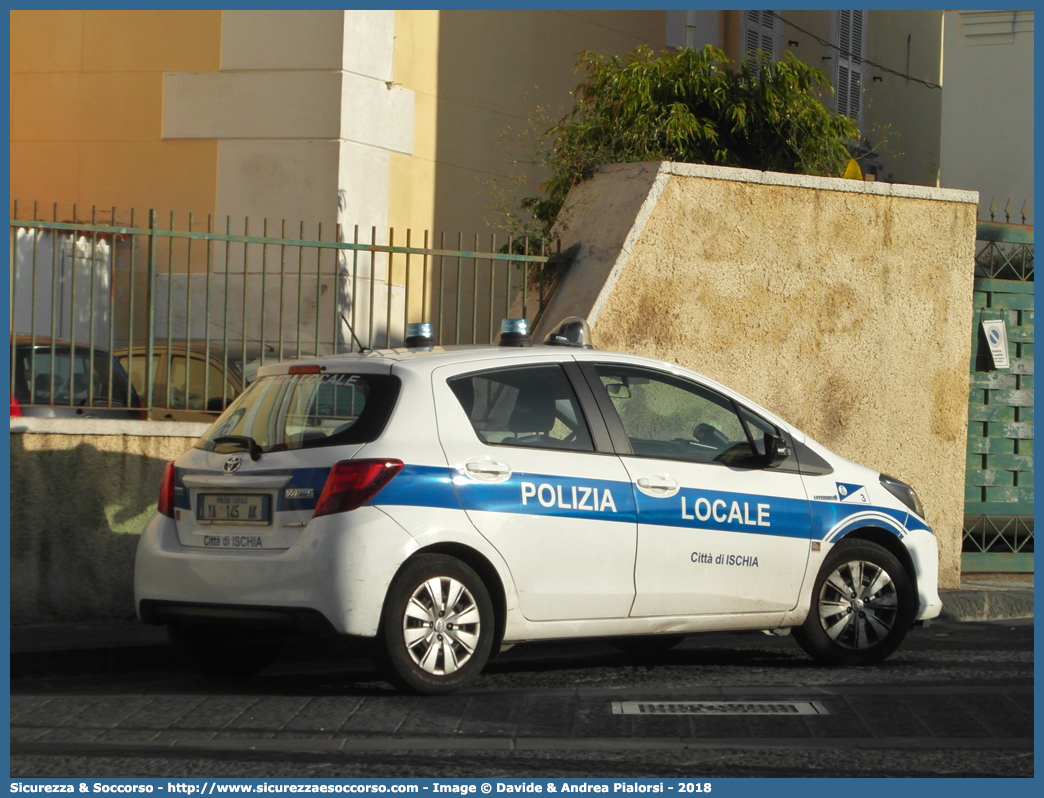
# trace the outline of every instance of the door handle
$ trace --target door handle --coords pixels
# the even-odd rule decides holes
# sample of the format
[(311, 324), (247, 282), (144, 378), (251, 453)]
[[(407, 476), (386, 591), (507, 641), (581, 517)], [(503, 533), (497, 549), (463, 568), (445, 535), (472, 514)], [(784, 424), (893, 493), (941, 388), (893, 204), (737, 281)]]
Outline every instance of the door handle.
[(511, 467), (507, 464), (489, 459), (468, 460), (464, 466), (464, 470), (472, 477), (483, 481), (494, 482), (506, 481), (511, 475)]
[(658, 497), (669, 497), (675, 495), (679, 489), (679, 483), (667, 475), (654, 474), (637, 479), (636, 483), (639, 490), (647, 495)]

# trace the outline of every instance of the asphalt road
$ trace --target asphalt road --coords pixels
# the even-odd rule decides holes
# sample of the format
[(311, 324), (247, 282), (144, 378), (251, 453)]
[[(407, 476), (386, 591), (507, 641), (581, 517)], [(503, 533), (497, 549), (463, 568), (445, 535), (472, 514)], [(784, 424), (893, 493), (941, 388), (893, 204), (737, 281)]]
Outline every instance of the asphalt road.
[(1033, 620), (978, 623), (934, 622), (930, 629), (913, 630), (901, 650), (877, 667), (834, 669), (816, 665), (789, 639), (758, 634), (693, 636), (673, 651), (642, 655), (621, 653), (603, 641), (518, 645), (490, 664), (475, 688), (450, 697), (425, 698), (396, 695), (363, 660), (291, 661), (293, 653), (251, 680), (214, 681), (179, 671), (16, 680), (11, 684), (11, 777), (345, 777), (612, 776), (704, 778), (782, 776), (882, 777), (931, 776), (1029, 777), (1033, 775)]

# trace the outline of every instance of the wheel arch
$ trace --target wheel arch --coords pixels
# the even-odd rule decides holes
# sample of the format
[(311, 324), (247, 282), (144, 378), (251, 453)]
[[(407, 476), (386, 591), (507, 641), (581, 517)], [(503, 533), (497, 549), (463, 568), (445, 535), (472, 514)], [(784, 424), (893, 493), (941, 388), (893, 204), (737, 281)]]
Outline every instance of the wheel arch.
[(910, 552), (897, 535), (890, 531), (880, 527), (865, 526), (847, 533), (835, 543), (835, 545), (852, 540), (861, 540), (874, 543), (885, 549), (896, 558), (905, 570), (913, 588), (916, 596), (918, 592), (917, 575)]
[(489, 593), (494, 612), (494, 638), (490, 656), (491, 661), (498, 653), (504, 636), (506, 625), (506, 594), (503, 582), (495, 566), (481, 553), (468, 545), (454, 542), (439, 542), (417, 550), (400, 567), (400, 571), (415, 557), (426, 554), (440, 554), (453, 557), (465, 563), (477, 573)]

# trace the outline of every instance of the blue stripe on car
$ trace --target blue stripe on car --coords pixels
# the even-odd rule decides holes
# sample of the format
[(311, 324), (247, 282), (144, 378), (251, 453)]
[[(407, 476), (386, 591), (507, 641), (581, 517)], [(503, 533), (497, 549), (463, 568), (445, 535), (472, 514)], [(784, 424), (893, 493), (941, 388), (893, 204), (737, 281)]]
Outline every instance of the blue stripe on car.
[(369, 505), (392, 505), (421, 506), (454, 509), (460, 509), (461, 505), (454, 492), (452, 482), (454, 471), (446, 467), (439, 467), (412, 465), (406, 464), (400, 472), (371, 499)]
[(649, 525), (698, 528), (708, 530), (740, 532), (786, 537), (808, 538), (810, 533), (809, 504), (806, 500), (772, 496), (683, 488), (674, 496), (668, 499), (651, 497), (636, 490), (640, 522)]
[[(394, 505), (519, 514), (634, 523), (636, 519), (648, 526), (685, 527), (834, 541), (856, 528), (877, 527), (901, 537), (909, 531), (932, 529), (911, 513), (877, 506), (803, 500), (773, 496), (683, 488), (672, 498), (650, 497), (634, 489), (630, 482), (514, 472), (506, 481), (495, 483), (475, 481), (450, 467), (407, 465), (368, 503), (373, 506)], [(277, 511), (313, 510), (322, 492), (330, 467), (256, 471), (252, 474), (293, 475), (289, 483), (278, 494)], [(190, 510), (189, 491), (182, 485), (185, 474), (212, 474), (212, 471), (175, 468), (175, 507)], [(313, 498), (285, 499), (285, 488), (312, 488)]]
[[(672, 498), (654, 498), (633, 489), (630, 482), (564, 477), (518, 472), (502, 483), (477, 482), (451, 468), (407, 465), (369, 504), (420, 506), (570, 518), (634, 522), (637, 513), (642, 524), (742, 532), (819, 540), (837, 538), (857, 527), (879, 527), (901, 537), (907, 530), (931, 528), (906, 512), (874, 506), (808, 501), (781, 497), (684, 488)], [(532, 486), (537, 492), (523, 498), (522, 483)], [(605, 490), (613, 497), (611, 506), (604, 501)]]

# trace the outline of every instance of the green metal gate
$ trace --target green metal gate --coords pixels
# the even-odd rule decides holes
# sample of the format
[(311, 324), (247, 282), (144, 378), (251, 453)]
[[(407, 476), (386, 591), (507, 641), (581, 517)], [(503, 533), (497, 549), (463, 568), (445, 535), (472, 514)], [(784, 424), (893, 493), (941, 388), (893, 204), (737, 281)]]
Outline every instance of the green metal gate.
[[(1033, 226), (987, 223), (980, 223), (978, 229), (969, 403), (969, 427), (962, 565), (963, 572), (1032, 572), (1034, 544), (1033, 388), (1034, 372), (1033, 343), (1034, 317)], [(999, 319), (1006, 322), (1010, 362), (1009, 369), (995, 369), (981, 322)]]
[[(502, 318), (515, 314), (532, 319), (543, 313), (563, 267), (563, 252), (531, 251), (529, 240), (467, 239), (389, 230), (380, 244), (376, 227), (326, 230), (318, 223), (315, 238), (306, 237), (306, 225), (243, 220), (241, 235), (227, 216), (222, 225), (208, 215), (204, 224), (188, 213), (186, 230), (177, 228), (173, 212), (162, 220), (154, 209), (144, 214), (91, 210), (89, 222), (79, 218), (74, 204), (71, 221), (60, 221), (57, 203), (46, 222), (33, 204), (32, 219), (21, 219), (15, 202), (11, 219), (10, 336), (12, 405), (88, 408), (99, 417), (130, 402), (157, 418), (187, 420), (223, 409), (267, 361), (403, 345), (409, 322), (431, 322), (438, 345), (484, 344), (496, 341)], [(126, 370), (139, 397), (129, 400), (113, 382), (112, 357)], [(100, 364), (73, 375), (68, 370), (80, 363)]]

